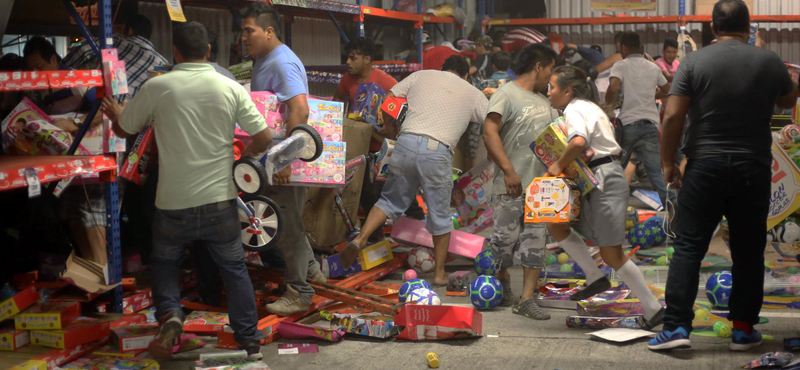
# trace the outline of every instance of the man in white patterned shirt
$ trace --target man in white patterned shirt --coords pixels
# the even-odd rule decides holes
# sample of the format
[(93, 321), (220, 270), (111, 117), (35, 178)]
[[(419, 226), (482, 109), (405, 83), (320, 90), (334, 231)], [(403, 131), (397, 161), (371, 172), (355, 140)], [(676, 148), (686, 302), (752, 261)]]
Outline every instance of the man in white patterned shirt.
[[(129, 92), (125, 95), (120, 95), (118, 102), (125, 100), (131, 100), (141, 86), (148, 79), (147, 70), (157, 66), (165, 65), (169, 62), (155, 50), (153, 45), (149, 40), (152, 33), (152, 25), (149, 19), (142, 15), (136, 15), (125, 21), (125, 35), (116, 33), (113, 35), (114, 45), (118, 52), (118, 58), (125, 62)], [(100, 68), (100, 61), (87, 41), (77, 47), (70, 50), (62, 62), (75, 69), (95, 69)]]
[(452, 187), (452, 169), (453, 149), (470, 122), (481, 122), (486, 116), (488, 101), (482, 93), (466, 81), (470, 68), (462, 56), (451, 56), (445, 62), (441, 71), (427, 70), (415, 72), (395, 86), (387, 95), (408, 99), (409, 112), (400, 128), (388, 122), (382, 130), (386, 137), (394, 139), (399, 134), (389, 165), (389, 174), (380, 199), (370, 212), (360, 234), (342, 251), (341, 263), (343, 267), (349, 267), (362, 247), (366, 246), (368, 236), (389, 218), (396, 219), (401, 216), (415, 198), (421, 187), (428, 210), (426, 228), (433, 237), (435, 256), (435, 272), (434, 285), (446, 285), (448, 280), (444, 267), (453, 226), (449, 210)]

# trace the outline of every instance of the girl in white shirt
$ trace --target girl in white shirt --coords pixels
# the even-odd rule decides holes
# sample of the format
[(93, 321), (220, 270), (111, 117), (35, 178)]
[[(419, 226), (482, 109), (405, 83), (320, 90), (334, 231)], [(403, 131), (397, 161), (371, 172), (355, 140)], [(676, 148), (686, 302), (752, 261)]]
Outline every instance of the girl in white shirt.
[(572, 296), (572, 300), (582, 300), (605, 291), (611, 287), (610, 283), (593, 261), (583, 240), (571, 230), (571, 225), (577, 231), (600, 248), (600, 254), (604, 261), (617, 271), (620, 277), (640, 300), (644, 308), (645, 328), (649, 330), (662, 323), (665, 311), (651, 293), (640, 270), (623, 252), (621, 246), (626, 240), (625, 219), (629, 196), (629, 188), (621, 166), (615, 158), (622, 150), (615, 140), (613, 128), (607, 116), (596, 103), (597, 98), (585, 72), (574, 66), (563, 66), (554, 70), (550, 83), (549, 97), (553, 108), (562, 110), (567, 126), (569, 144), (563, 156), (548, 169), (548, 176), (562, 175), (564, 168), (589, 148), (595, 153), (588, 165), (594, 172), (599, 183), (596, 188), (582, 196), (580, 220), (577, 224), (549, 224), (548, 230), (561, 246), (578, 264), (586, 274), (587, 287)]

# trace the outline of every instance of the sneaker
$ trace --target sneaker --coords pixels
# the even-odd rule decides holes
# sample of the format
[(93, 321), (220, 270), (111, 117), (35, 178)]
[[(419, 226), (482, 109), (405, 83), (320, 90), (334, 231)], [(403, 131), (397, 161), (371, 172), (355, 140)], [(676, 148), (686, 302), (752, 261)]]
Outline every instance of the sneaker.
[(269, 312), (282, 317), (289, 316), (299, 313), (304, 313), (308, 311), (310, 304), (303, 301), (297, 291), (289, 285), (286, 285), (286, 291), (280, 299), (271, 304), (267, 304), (265, 308)]
[(173, 353), (173, 346), (180, 337), (183, 332), (183, 321), (179, 314), (175, 310), (163, 316), (161, 320), (159, 332), (150, 343), (148, 347), (150, 353), (155, 359), (162, 360), (167, 360), (171, 358)]
[(607, 277), (604, 276), (585, 287), (571, 296), (569, 300), (575, 301), (579, 301), (587, 299), (593, 296), (606, 291), (611, 288), (611, 284)]
[(256, 339), (245, 342), (247, 343), (241, 345), (238, 349), (241, 350), (245, 350), (247, 353), (247, 360), (259, 361), (263, 359), (263, 356), (261, 350), (261, 345), (260, 340), (254, 340)]
[(520, 315), (531, 319), (538, 320), (549, 320), (552, 316), (537, 305), (535, 297), (516, 305), (512, 309), (512, 313)]
[(751, 349), (762, 345), (762, 336), (757, 330), (753, 329), (750, 335), (748, 335), (742, 330), (733, 330), (732, 335), (732, 342), (728, 348), (732, 351), (747, 351)]
[(512, 289), (510, 285), (510, 281), (500, 281), (503, 287), (503, 298), (499, 306), (502, 307), (510, 307), (518, 304), (519, 302), (518, 298), (514, 294)]
[(662, 307), (654, 316), (653, 318), (649, 319), (643, 318), (644, 324), (643, 330), (651, 330), (656, 327), (662, 324), (665, 316), (665, 308)]
[(325, 283), (328, 281), (327, 280), (321, 271), (317, 271), (316, 273), (309, 277), (307, 279), (308, 282), (317, 283)]
[(662, 330), (656, 337), (656, 338), (649, 341), (648, 346), (649, 349), (654, 351), (675, 349), (682, 348), (691, 348), (691, 343), (689, 337), (689, 333), (684, 327), (679, 327), (673, 331)]

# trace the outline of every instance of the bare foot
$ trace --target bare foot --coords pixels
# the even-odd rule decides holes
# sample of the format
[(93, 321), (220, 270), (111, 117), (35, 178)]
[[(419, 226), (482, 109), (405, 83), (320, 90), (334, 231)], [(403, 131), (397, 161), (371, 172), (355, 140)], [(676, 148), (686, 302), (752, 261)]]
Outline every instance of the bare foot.
[(448, 285), (449, 281), (449, 279), (447, 278), (443, 278), (435, 277), (433, 280), (433, 285), (436, 286), (444, 286)]

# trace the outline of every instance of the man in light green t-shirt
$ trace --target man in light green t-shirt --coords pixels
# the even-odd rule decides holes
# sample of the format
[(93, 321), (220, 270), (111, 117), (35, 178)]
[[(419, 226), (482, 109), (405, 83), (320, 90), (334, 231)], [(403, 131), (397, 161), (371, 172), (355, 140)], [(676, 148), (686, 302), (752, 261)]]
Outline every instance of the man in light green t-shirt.
[[(534, 297), (540, 272), (544, 265), (546, 229), (545, 224), (527, 224), (523, 223), (524, 207), (524, 189), (538, 176), (543, 176), (547, 170), (528, 146), (554, 119), (549, 100), (545, 95), (555, 62), (556, 52), (540, 43), (524, 47), (519, 56), (515, 71), (519, 78), (505, 84), (492, 95), (484, 128), (484, 140), (490, 157), (498, 167), (494, 177), (492, 201), (494, 228), (490, 244), (499, 266), (497, 276), (504, 288), (502, 306), (513, 306), (512, 312), (532, 319), (545, 320), (550, 318), (549, 314), (537, 306)], [(522, 264), (524, 273), (523, 291), (519, 305), (511, 289), (508, 268), (517, 263)]]
[(159, 174), (153, 230), (152, 273), (153, 295), (160, 324), (159, 335), (150, 343), (150, 352), (156, 358), (170, 358), (173, 341), (180, 336), (185, 318), (181, 310), (178, 272), (186, 244), (192, 242), (194, 248), (207, 248), (218, 266), (226, 289), (231, 324), (236, 341), (241, 344), (251, 358), (261, 358), (259, 341), (262, 336), (257, 327), (258, 316), (254, 293), (244, 260), (238, 211), (235, 200), (237, 193), (232, 177), (234, 128), (237, 122), (254, 139), (242, 155), (255, 156), (265, 153), (272, 139), (263, 116), (259, 114), (245, 89), (237, 83), (217, 73), (205, 60), (210, 50), (205, 28), (197, 22), (187, 22), (173, 29), (173, 52), (178, 63), (170, 73), (148, 80), (123, 110), (111, 98), (104, 101), (104, 111), (112, 119), (114, 132), (121, 137), (130, 136), (152, 123), (159, 150)]

